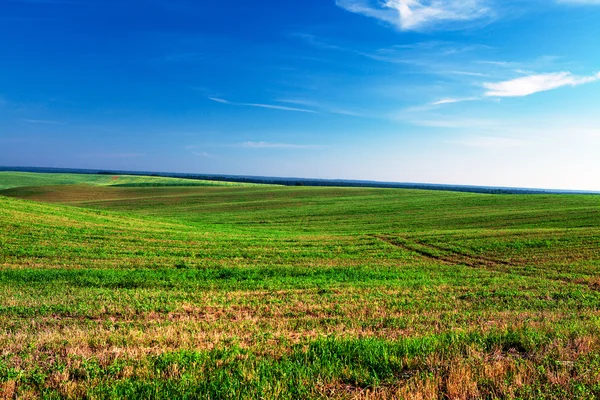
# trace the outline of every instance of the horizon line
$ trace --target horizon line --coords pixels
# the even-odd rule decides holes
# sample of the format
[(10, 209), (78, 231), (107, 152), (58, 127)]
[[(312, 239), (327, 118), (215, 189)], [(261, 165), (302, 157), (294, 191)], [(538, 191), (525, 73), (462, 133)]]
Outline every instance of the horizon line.
[[(308, 183), (312, 182), (331, 183), (333, 187), (358, 187), (351, 183), (367, 185), (374, 188), (387, 188), (435, 190), (486, 193), (493, 191), (510, 191), (517, 192), (512, 194), (589, 194), (600, 195), (600, 191), (579, 189), (555, 189), (535, 187), (500, 186), (488, 185), (458, 184), (418, 182), (385, 181), (341, 178), (319, 178), (247, 175), (183, 172), (150, 171), (140, 170), (99, 169), (93, 168), (17, 166), (0, 166), (0, 172), (65, 173), (97, 174), (102, 172), (120, 174), (143, 175), (153, 174), (168, 177), (199, 177), (209, 180), (218, 181), (224, 179), (236, 182), (243, 180), (257, 180), (266, 183), (270, 180), (275, 182), (280, 181), (282, 185), (286, 181)], [(328, 185), (306, 185), (310, 186), (318, 186), (322, 187)]]

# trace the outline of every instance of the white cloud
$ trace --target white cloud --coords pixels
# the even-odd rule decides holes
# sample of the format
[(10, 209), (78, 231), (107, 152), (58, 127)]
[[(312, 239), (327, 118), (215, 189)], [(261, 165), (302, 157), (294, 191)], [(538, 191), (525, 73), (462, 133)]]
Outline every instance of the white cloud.
[(276, 101), (283, 103), (293, 104), (312, 108), (319, 110), (316, 112), (320, 112), (330, 114), (334, 114), (357, 117), (367, 117), (366, 113), (330, 105), (328, 104), (323, 104), (316, 101), (310, 100), (291, 98), (280, 98)]
[(226, 100), (220, 98), (212, 97), (207, 97), (212, 101), (224, 104), (232, 104), (232, 103)]
[(403, 110), (403, 114), (408, 114), (421, 113), (429, 111), (436, 109), (440, 106), (459, 103), (464, 102), (481, 100), (481, 97), (466, 97), (462, 98), (442, 98), (438, 100), (422, 105), (408, 107)]
[(269, 109), (300, 112), (309, 113), (319, 113), (316, 111), (307, 109), (291, 107), (276, 105), (269, 104), (251, 103), (242, 103), (232, 102), (221, 98), (211, 97), (207, 97), (212, 101), (217, 102), (223, 104), (238, 106), (242, 106), (262, 108)]
[(478, 97), (468, 97), (466, 98), (444, 98), (437, 101), (431, 103), (432, 106), (435, 106), (447, 104), (451, 104), (469, 101), (473, 101), (480, 100), (480, 98)]
[(446, 74), (451, 75), (460, 75), (474, 77), (487, 77), (490, 75), (482, 72), (461, 71), (444, 71)]
[(308, 113), (318, 113), (317, 111), (305, 109), (291, 107), (275, 105), (268, 104), (246, 103), (242, 103), (239, 105), (262, 108), (278, 110), (291, 111), (301, 112)]
[(552, 73), (532, 75), (510, 80), (494, 83), (484, 83), (483, 86), (487, 91), (484, 96), (493, 97), (521, 97), (531, 95), (536, 93), (555, 89), (566, 86), (576, 86), (600, 80), (600, 73), (592, 76), (583, 77), (574, 75), (569, 72)]
[(375, 4), (369, 0), (335, 0), (338, 6), (352, 12), (381, 20), (394, 25), (402, 30), (422, 30), (436, 25), (454, 22), (463, 22), (477, 20), (492, 15), (492, 11), (486, 4), (485, 0), (384, 0)]

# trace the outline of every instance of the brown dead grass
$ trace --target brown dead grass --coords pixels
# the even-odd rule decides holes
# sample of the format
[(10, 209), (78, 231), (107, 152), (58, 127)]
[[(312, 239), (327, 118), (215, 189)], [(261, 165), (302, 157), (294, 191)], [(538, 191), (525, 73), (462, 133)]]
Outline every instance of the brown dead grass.
[[(464, 400), (482, 398), (515, 398), (521, 388), (543, 381), (566, 389), (574, 381), (592, 385), (599, 381), (600, 377), (580, 372), (573, 368), (574, 364), (600, 349), (600, 339), (593, 336), (584, 336), (565, 342), (557, 341), (531, 354), (523, 354), (510, 350), (495, 349), (490, 352), (483, 352), (474, 348), (466, 348), (464, 354), (446, 356), (440, 352), (404, 361), (408, 372), (401, 375), (393, 382), (386, 382), (383, 386), (374, 388), (359, 388), (346, 383), (328, 383), (318, 390), (328, 398), (368, 400), (400, 399), (419, 400), (434, 400), (441, 399)], [(90, 345), (88, 332), (69, 331), (69, 344), (58, 353), (66, 369), (53, 372), (47, 379), (45, 387), (56, 390), (64, 398), (81, 398), (94, 383), (93, 381), (73, 379), (69, 372), (81, 368), (83, 360), (95, 358), (102, 367), (110, 366), (116, 359), (136, 362), (122, 369), (116, 379), (124, 379), (135, 376), (153, 379), (153, 372), (142, 361), (148, 356), (189, 347), (196, 350), (206, 349), (209, 342), (199, 345), (201, 341), (192, 337), (178, 336), (174, 327), (170, 326), (168, 331), (151, 332), (139, 330), (129, 332), (131, 343), (124, 347), (100, 345), (96, 347)], [(0, 383), (0, 399), (22, 398), (27, 398), (28, 393), (19, 392), (15, 381)], [(42, 366), (43, 355), (34, 353), (33, 357), (24, 360), (17, 357), (13, 359), (13, 367), (27, 369), (33, 365)], [(540, 362), (550, 354), (562, 358), (555, 368), (539, 369)], [(174, 364), (161, 374), (160, 379), (179, 379), (181, 375), (180, 367)], [(275, 341), (269, 344), (274, 350), (267, 351), (268, 355), (276, 357), (290, 348), (288, 343), (282, 344)], [(223, 333), (221, 339), (231, 338), (232, 332)], [(160, 339), (158, 334), (172, 337), (172, 343), (164, 337)], [(59, 339), (48, 334), (43, 340)], [(213, 344), (221, 341), (213, 336)]]
[[(593, 348), (583, 347), (576, 354), (571, 352), (574, 361), (559, 363), (559, 368), (545, 371), (538, 368), (539, 362), (551, 349), (543, 349), (538, 353), (525, 357), (497, 350), (488, 354), (473, 352), (467, 356), (445, 359), (437, 354), (431, 355), (426, 358), (419, 369), (431, 372), (422, 372), (408, 378), (400, 377), (397, 382), (382, 387), (361, 389), (345, 384), (330, 384), (322, 388), (322, 393), (327, 397), (331, 398), (365, 400), (434, 400), (441, 399), (466, 400), (486, 398), (509, 399), (519, 398), (519, 390), (533, 385), (537, 382), (544, 381), (562, 388), (568, 392), (571, 383), (575, 381), (591, 385), (598, 381), (599, 377), (578, 373), (573, 370), (572, 366), (578, 357), (586, 357)], [(577, 339), (566, 344), (562, 347), (568, 353), (582, 340)], [(598, 347), (598, 340), (586, 336), (585, 341)]]
[(0, 399), (3, 400), (12, 400), (16, 395), (17, 384), (14, 380), (10, 380), (5, 382), (0, 382)]

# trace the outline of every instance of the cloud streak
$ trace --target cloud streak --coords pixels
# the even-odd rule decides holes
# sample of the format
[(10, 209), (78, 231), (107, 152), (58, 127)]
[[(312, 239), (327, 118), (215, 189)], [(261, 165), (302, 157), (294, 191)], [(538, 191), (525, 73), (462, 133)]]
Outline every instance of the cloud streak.
[(312, 108), (319, 110), (315, 112), (327, 114), (333, 114), (356, 117), (364, 117), (368, 116), (363, 112), (357, 111), (352, 110), (320, 103), (316, 101), (310, 100), (290, 98), (280, 98), (276, 101), (283, 103), (298, 105)]
[(484, 0), (386, 0), (376, 3), (371, 0), (336, 0), (336, 5), (348, 11), (381, 20), (394, 26), (403, 31), (416, 30), (423, 30), (451, 23), (461, 23), (478, 20), (492, 16), (493, 12)]
[(569, 72), (559, 72), (557, 73), (552, 73), (532, 75), (510, 80), (494, 83), (484, 83), (483, 86), (486, 89), (485, 96), (490, 97), (522, 97), (531, 95), (537, 93), (557, 89), (566, 86), (577, 86), (593, 82), (600, 80), (600, 73), (592, 76), (578, 76), (574, 75)]
[[(492, 75), (493, 71), (488, 67), (484, 69), (479, 65), (482, 52), (487, 52), (493, 48), (485, 45), (475, 44), (467, 44), (449, 41), (432, 40), (372, 49), (347, 47), (335, 44), (310, 34), (295, 33), (294, 37), (315, 48), (357, 55), (372, 60), (384, 63), (398, 64), (412, 68), (415, 73), (438, 75), (460, 81), (472, 78), (486, 78)], [(502, 63), (503, 68), (508, 67)], [(499, 65), (494, 65), (496, 70)]]
[(432, 106), (436, 106), (448, 104), (452, 104), (464, 102), (469, 101), (473, 101), (480, 100), (480, 97), (468, 97), (466, 98), (445, 98), (435, 101), (431, 103)]
[(268, 109), (298, 112), (319, 114), (317, 111), (307, 109), (292, 107), (283, 106), (270, 104), (252, 103), (243, 103), (233, 102), (220, 98), (212, 97), (208, 97), (209, 100), (219, 103), (224, 104), (235, 106), (240, 106), (261, 108)]

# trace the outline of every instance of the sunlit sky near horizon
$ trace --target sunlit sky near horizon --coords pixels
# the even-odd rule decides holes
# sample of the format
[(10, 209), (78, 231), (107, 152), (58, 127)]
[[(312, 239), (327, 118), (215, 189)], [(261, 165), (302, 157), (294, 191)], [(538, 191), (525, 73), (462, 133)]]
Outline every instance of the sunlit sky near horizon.
[(150, 171), (349, 179), (563, 189), (600, 190), (600, 0), (323, 0), (250, 1), (167, 0), (0, 0), (0, 165), (138, 170)]

